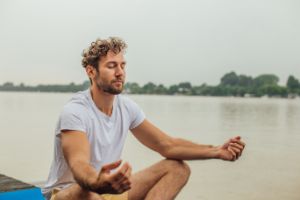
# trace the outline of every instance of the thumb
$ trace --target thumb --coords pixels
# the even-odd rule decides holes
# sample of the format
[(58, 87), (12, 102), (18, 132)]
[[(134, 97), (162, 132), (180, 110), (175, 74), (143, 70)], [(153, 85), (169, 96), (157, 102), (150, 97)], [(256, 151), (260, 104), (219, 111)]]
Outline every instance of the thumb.
[(109, 172), (109, 171), (118, 167), (119, 167), (122, 161), (123, 160), (118, 160), (118, 161), (104, 165), (102, 167), (101, 171), (104, 172)]

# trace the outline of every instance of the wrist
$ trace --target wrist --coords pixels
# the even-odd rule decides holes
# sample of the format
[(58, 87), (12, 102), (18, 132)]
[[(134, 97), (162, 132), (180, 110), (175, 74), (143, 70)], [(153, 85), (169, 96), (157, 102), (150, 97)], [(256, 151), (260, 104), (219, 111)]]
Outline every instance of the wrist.
[(109, 193), (109, 185), (107, 181), (105, 181), (103, 176), (97, 176), (95, 177), (96, 176), (89, 178), (88, 184), (89, 190), (89, 191), (94, 192), (101, 195), (102, 194)]
[(212, 158), (217, 159), (221, 158), (220, 157), (220, 150), (219, 146), (212, 146)]
[(99, 184), (97, 184), (98, 180), (97, 182), (97, 177), (91, 176), (90, 176), (86, 179), (85, 183), (86, 189), (92, 191), (98, 190), (97, 189), (97, 185)]

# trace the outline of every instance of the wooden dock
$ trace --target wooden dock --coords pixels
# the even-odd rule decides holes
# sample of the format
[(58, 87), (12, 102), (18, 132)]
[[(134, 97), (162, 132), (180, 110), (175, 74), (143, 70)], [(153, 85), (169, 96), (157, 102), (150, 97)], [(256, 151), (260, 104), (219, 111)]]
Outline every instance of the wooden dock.
[(5, 176), (7, 175), (0, 174), (0, 200), (44, 200), (40, 188), (35, 186), (18, 180), (11, 177)]

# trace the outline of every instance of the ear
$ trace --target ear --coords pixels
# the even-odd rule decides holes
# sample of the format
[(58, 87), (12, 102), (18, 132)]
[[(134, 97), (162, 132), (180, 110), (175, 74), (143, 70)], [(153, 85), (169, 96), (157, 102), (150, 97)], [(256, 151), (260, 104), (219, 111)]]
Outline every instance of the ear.
[(86, 72), (87, 74), (90, 79), (94, 79), (94, 77), (95, 77), (97, 72), (96, 71), (96, 70), (93, 66), (89, 65), (87, 65), (85, 69), (86, 69)]

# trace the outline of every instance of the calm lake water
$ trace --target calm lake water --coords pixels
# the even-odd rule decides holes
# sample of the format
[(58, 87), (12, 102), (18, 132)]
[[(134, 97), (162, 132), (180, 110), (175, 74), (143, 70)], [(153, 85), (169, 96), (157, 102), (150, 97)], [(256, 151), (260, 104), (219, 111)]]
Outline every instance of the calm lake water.
[[(214, 200), (218, 199), (229, 200), (300, 200), (300, 99), (257, 99), (201, 97), (167, 96), (146, 96), (142, 95), (136, 96), (130, 95), (143, 109), (146, 114), (147, 118), (163, 130), (171, 135), (188, 139), (198, 143), (215, 144), (220, 144), (232, 136), (241, 135), (247, 144), (243, 155), (237, 162), (228, 162), (216, 160), (189, 161), (192, 171), (191, 177), (187, 185), (177, 198), (179, 200)], [(0, 92), (0, 173), (12, 176), (25, 181), (34, 183), (44, 181), (47, 177), (53, 153), (54, 130), (58, 115), (64, 104), (73, 94), (47, 93), (28, 93)], [(131, 163), (135, 172), (162, 159), (159, 155), (145, 148), (135, 140), (133, 136), (129, 133), (122, 159)]]

